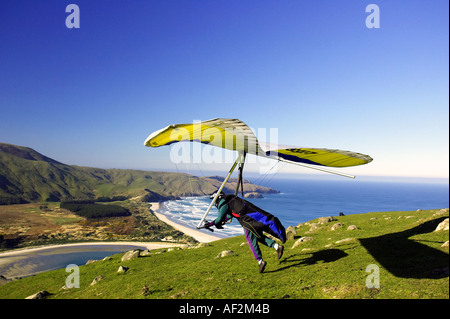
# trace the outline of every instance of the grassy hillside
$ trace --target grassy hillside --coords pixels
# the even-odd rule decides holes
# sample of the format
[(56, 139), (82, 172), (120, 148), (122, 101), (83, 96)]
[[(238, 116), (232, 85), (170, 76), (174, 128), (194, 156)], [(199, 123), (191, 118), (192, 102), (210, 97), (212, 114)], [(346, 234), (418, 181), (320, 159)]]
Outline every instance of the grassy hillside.
[[(160, 172), (120, 169), (105, 169), (67, 165), (47, 157), (29, 148), (10, 144), (0, 143), (0, 204), (16, 204), (29, 202), (58, 201), (65, 199), (78, 199), (119, 196), (133, 197), (140, 196), (145, 200), (154, 200), (155, 193), (163, 198), (170, 198), (187, 195), (192, 196), (210, 194), (220, 186), (220, 178), (214, 177), (198, 177), (181, 173)], [(257, 186), (247, 182), (244, 188), (247, 192), (254, 191), (263, 193), (276, 192), (273, 189)], [(236, 181), (227, 184), (226, 191), (234, 191)]]
[[(389, 212), (361, 214), (338, 217), (336, 221), (319, 224), (317, 220), (299, 225), (294, 239), (286, 241), (284, 257), (278, 261), (274, 250), (262, 246), (263, 255), (268, 264), (264, 273), (260, 275), (257, 265), (243, 236), (213, 242), (208, 246), (195, 249), (183, 249), (151, 255), (121, 262), (122, 254), (113, 256), (111, 260), (101, 261), (80, 267), (80, 288), (62, 289), (69, 274), (61, 269), (10, 282), (0, 287), (0, 298), (24, 298), (42, 290), (50, 292), (49, 298), (132, 298), (170, 299), (175, 298), (285, 299), (312, 298), (449, 298), (449, 268), (448, 247), (441, 247), (449, 238), (448, 230), (434, 231), (437, 225), (448, 216), (448, 209), (413, 212)], [(379, 288), (367, 288), (366, 282), (371, 274), (365, 270), (379, 268)], [(231, 250), (235, 253), (230, 256), (215, 258), (222, 250)], [(303, 237), (311, 237), (294, 248), (294, 243)], [(124, 273), (116, 272), (121, 265), (130, 268)], [(90, 285), (97, 276), (104, 276), (96, 285)], [(348, 230), (349, 225), (355, 225), (358, 229)], [(338, 222), (342, 226), (336, 228)]]

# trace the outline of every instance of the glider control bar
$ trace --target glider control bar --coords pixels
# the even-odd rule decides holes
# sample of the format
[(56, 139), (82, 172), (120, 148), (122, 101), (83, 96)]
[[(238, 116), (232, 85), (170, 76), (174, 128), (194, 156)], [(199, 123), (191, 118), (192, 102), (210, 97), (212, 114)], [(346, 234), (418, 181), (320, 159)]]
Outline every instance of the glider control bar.
[(245, 159), (245, 155), (243, 153), (239, 153), (238, 157), (231, 168), (229, 172), (216, 194), (214, 198), (211, 202), (208, 208), (197, 226), (197, 229), (200, 229), (204, 222), (212, 207), (213, 206), (228, 180), (231, 176), (238, 163), (242, 162), (243, 159)]

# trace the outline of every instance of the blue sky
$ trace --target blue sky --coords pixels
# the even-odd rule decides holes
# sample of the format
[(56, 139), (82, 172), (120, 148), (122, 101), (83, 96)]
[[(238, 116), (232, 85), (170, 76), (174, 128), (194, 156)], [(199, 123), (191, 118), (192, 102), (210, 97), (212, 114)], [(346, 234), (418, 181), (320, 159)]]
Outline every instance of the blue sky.
[[(168, 148), (150, 149), (143, 146), (144, 139), (152, 132), (173, 123), (187, 123), (219, 117), (239, 118), (253, 128), (278, 128), (279, 143), (309, 147), (335, 148), (368, 154), (375, 159), (369, 165), (344, 169), (346, 173), (360, 175), (426, 177), (449, 177), (449, 36), (448, 1), (364, 1), (360, 0), (324, 1), (249, 0), (93, 1), (27, 1), (7, 0), (0, 3), (0, 141), (30, 147), (63, 163), (106, 168), (130, 168), (156, 170), (185, 170), (170, 163)], [(80, 7), (80, 29), (67, 29), (65, 7), (72, 2)], [(367, 29), (365, 8), (372, 2), (380, 8), (380, 28)], [(310, 172), (287, 165), (280, 172), (301, 174)], [(219, 166), (201, 167), (206, 171)]]

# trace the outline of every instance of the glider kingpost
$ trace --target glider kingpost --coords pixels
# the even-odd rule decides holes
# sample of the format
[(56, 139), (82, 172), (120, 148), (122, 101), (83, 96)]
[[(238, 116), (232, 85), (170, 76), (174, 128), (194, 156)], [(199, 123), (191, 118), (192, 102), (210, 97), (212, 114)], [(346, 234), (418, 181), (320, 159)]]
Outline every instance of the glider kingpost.
[(226, 119), (219, 118), (215, 119), (187, 124), (173, 124), (152, 133), (148, 137), (145, 141), (144, 145), (150, 147), (159, 147), (185, 141), (198, 142), (239, 152), (237, 158), (197, 227), (200, 228), (209, 212), (223, 188), (238, 164), (239, 166), (239, 177), (235, 193), (237, 195), (242, 179), (242, 173), (246, 155), (251, 154), (294, 164), (313, 169), (352, 178), (356, 178), (354, 176), (326, 169), (323, 167), (331, 167), (338, 168), (356, 166), (369, 163), (373, 160), (370, 156), (354, 152), (332, 149), (301, 147), (283, 147), (258, 141), (252, 130), (243, 122), (237, 119)]

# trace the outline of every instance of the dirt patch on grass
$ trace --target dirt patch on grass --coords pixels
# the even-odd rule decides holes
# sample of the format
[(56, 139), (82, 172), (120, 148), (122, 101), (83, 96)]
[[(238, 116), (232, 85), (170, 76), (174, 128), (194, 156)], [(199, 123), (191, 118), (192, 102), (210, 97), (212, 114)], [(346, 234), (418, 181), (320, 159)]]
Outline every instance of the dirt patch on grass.
[(16, 205), (0, 206), (0, 233), (6, 236), (12, 236), (16, 235), (25, 236), (33, 236), (54, 231), (61, 227), (57, 224), (52, 221), (53, 217), (58, 217), (61, 215), (67, 215), (63, 212), (44, 211), (39, 207), (43, 205), (35, 204), (26, 204), (24, 205)]
[(106, 232), (110, 232), (119, 235), (128, 235), (132, 234), (135, 230), (137, 226), (136, 224), (135, 217), (131, 216), (125, 217), (115, 217), (95, 219), (88, 219), (80, 223), (82, 225), (86, 227), (92, 227), (96, 229), (102, 229)]
[[(346, 284), (348, 283), (340, 285), (323, 287), (322, 290), (323, 297), (329, 299), (337, 299), (354, 298), (354, 296), (357, 296), (362, 294), (362, 293), (367, 291), (367, 288), (359, 284)], [(380, 290), (376, 289), (375, 288), (374, 292), (378, 292)]]

